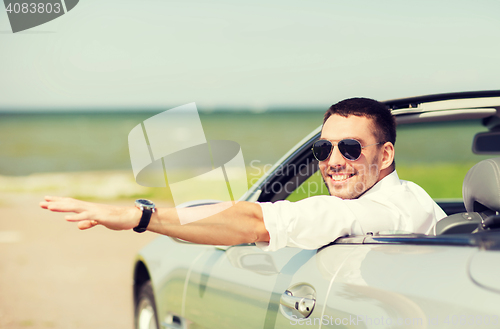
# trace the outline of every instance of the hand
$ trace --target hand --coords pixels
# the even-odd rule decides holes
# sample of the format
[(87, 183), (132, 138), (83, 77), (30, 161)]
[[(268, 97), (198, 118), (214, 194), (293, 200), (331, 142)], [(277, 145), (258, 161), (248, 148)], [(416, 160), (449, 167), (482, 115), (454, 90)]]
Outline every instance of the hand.
[(135, 207), (120, 207), (94, 203), (64, 197), (46, 196), (44, 201), (40, 202), (40, 207), (55, 212), (64, 212), (75, 213), (64, 216), (66, 220), (72, 222), (76, 222), (79, 229), (83, 230), (91, 228), (99, 224), (113, 230), (124, 230), (131, 229), (138, 225), (142, 214), (140, 210)]

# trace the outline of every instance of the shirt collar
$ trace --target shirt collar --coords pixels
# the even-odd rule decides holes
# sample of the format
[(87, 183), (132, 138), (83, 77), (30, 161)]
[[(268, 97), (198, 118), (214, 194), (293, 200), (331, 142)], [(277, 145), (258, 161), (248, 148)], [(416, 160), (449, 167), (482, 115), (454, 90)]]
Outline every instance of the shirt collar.
[(401, 185), (401, 183), (397, 174), (396, 170), (395, 170), (374, 185), (362, 195), (359, 197), (361, 198), (376, 192), (382, 189), (388, 188), (388, 187)]

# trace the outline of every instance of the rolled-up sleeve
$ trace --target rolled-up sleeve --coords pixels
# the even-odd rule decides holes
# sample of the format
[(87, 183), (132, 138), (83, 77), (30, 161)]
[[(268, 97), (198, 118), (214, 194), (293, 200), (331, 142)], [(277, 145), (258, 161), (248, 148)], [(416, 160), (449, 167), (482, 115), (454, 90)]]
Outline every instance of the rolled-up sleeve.
[(260, 248), (270, 251), (276, 250), (286, 246), (307, 249), (316, 249), (333, 241), (339, 237), (351, 234), (364, 234), (369, 231), (375, 232), (380, 230), (399, 229), (401, 225), (400, 216), (390, 203), (381, 203), (371, 199), (344, 200), (331, 196), (316, 196), (296, 202), (280, 201), (273, 203), (260, 203), (263, 213), (264, 223), (270, 236), (270, 243), (257, 243)]

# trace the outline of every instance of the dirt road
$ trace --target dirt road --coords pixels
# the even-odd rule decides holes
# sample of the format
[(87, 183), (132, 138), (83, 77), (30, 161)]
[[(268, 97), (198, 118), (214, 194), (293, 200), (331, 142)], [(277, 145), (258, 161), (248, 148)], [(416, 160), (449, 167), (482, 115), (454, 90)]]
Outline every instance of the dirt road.
[[(79, 231), (74, 224), (64, 221), (62, 214), (51, 213), (40, 208), (38, 204), (44, 194), (1, 193), (0, 198), (0, 328), (25, 328), (133, 329), (133, 318), (131, 286), (132, 282), (132, 266), (135, 253), (157, 236), (151, 233), (138, 234), (132, 231), (120, 232), (111, 231), (99, 226), (87, 231)], [(118, 204), (132, 205), (132, 201), (122, 201)]]

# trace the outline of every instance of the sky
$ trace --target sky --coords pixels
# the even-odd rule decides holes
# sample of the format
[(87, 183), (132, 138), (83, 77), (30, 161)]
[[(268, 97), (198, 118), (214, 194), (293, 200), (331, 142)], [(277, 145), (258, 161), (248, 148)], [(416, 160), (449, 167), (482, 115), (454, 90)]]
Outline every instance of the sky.
[(500, 1), (419, 0), (301, 1), (253, 1), (81, 0), (75, 8), (57, 19), (24, 32), (12, 33), (4, 7), (0, 8), (0, 110), (101, 109), (137, 109), (171, 107), (194, 102), (203, 109), (222, 107), (264, 109), (276, 107), (326, 107), (344, 98), (362, 96), (380, 100), (446, 92), (500, 89)]

